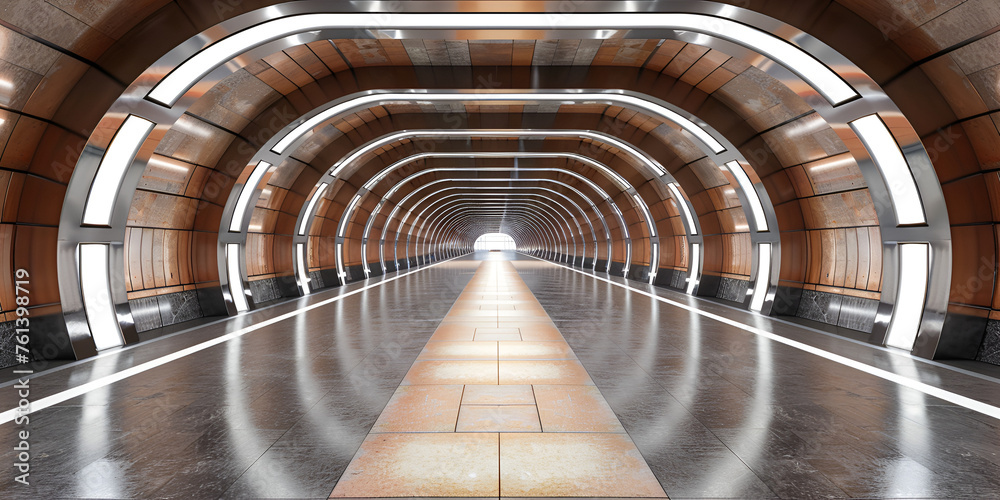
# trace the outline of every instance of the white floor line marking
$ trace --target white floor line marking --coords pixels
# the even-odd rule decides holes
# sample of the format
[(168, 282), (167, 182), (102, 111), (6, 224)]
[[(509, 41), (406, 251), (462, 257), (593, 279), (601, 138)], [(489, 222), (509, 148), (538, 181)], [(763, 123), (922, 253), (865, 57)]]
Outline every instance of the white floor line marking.
[(993, 418), (1000, 419), (1000, 408), (897, 374), (830, 352), (718, 315), (623, 284), (570, 267), (548, 261), (526, 254), (522, 254), (608, 283), (630, 291), (697, 314), (809, 353), (897, 384), (949, 402)]
[(18, 407), (0, 413), (0, 425), (13, 421), (16, 416), (22, 414), (31, 414), (89, 392), (109, 385), (173, 361), (244, 335), (251, 332), (340, 300), (364, 291), (432, 268), (463, 256), (458, 256), (400, 275), (348, 292), (252, 325), (205, 342), (200, 343), (164, 356), (100, 378), (70, 389), (30, 402), (30, 412), (20, 413)]

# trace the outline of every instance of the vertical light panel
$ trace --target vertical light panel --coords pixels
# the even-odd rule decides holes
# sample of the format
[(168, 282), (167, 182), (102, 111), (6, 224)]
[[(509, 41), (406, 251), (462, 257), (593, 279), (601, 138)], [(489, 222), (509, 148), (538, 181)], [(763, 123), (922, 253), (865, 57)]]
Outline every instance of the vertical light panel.
[(736, 161), (732, 161), (725, 164), (727, 168), (733, 175), (742, 190), (747, 197), (756, 227), (757, 232), (768, 231), (768, 226), (762, 205), (752, 182), (747, 175), (740, 164)]
[(306, 253), (305, 251), (306, 247), (305, 243), (296, 243), (297, 271), (299, 278), (299, 282), (304, 294), (310, 293), (309, 277), (307, 272)]
[(929, 271), (929, 245), (925, 243), (905, 243), (898, 245), (899, 253), (899, 276), (897, 296), (886, 339), (886, 345), (911, 351), (919, 331), (927, 290)]
[(658, 269), (659, 249), (658, 250), (659, 244), (652, 244), (651, 267), (652, 270), (649, 274), (649, 284), (653, 283), (657, 274)]
[(750, 305), (751, 310), (759, 312), (763, 306), (769, 286), (771, 258), (771, 243), (762, 243), (758, 245), (758, 267), (757, 276)]
[(686, 292), (687, 293), (692, 295), (700, 277), (700, 244), (695, 243), (691, 245), (691, 252), (689, 260), (688, 280)]
[(227, 267), (229, 287), (233, 302), (239, 312), (245, 311), (249, 309), (242, 283), (239, 261), (240, 247), (239, 243), (229, 243), (227, 246)]
[(343, 244), (337, 244), (336, 247), (337, 271), (340, 278), (342, 284), (346, 284), (346, 272), (344, 268), (343, 259)]
[(88, 324), (97, 350), (124, 345), (124, 341), (111, 296), (110, 290), (108, 268), (108, 244), (80, 244), (79, 249), (79, 257), (81, 288)]
[(885, 124), (876, 113), (850, 122), (851, 127), (864, 144), (885, 181), (899, 225), (923, 224), (927, 222), (919, 192), (906, 160), (893, 136)]
[(271, 166), (269, 162), (260, 161), (251, 173), (247, 181), (242, 188), (236, 203), (230, 223), (229, 232), (240, 232), (243, 220), (252, 196), (263, 176)]
[(89, 191), (83, 214), (83, 224), (110, 226), (114, 207), (119, 189), (128, 169), (146, 138), (156, 125), (152, 122), (134, 115), (129, 115), (114, 136), (100, 163)]

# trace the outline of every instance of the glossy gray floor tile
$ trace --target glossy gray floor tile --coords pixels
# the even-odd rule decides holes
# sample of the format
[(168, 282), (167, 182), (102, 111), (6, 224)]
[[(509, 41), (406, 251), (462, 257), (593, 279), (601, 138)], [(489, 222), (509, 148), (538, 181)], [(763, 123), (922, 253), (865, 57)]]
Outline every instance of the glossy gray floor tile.
[[(549, 314), (671, 498), (998, 498), (1000, 489), (1000, 422), (990, 417), (559, 266), (519, 256), (514, 262), (526, 284)], [(413, 273), (76, 397), (31, 415), (31, 487), (0, 481), (0, 498), (326, 498), (433, 331), (471, 278), (476, 262), (468, 257)], [(779, 320), (766, 318), (669, 291), (653, 290), (657, 294), (994, 405), (1000, 404), (1000, 386), (995, 380), (936, 363), (925, 362)], [(384, 279), (380, 277), (221, 321), (198, 324), (195, 328), (81, 362), (61, 364), (31, 379), (33, 401)], [(17, 425), (0, 425), (0, 461), (13, 465)], [(16, 405), (17, 393), (10, 382), (0, 384), (0, 402), (6, 410)]]

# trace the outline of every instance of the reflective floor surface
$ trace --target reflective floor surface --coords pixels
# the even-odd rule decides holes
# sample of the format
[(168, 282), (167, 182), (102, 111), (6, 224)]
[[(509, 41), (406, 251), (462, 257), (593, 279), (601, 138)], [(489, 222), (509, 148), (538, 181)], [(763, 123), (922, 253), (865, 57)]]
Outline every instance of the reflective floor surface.
[[(58, 401), (30, 415), (28, 424), (0, 424), (7, 470), (14, 471), (19, 431), (30, 431), (30, 487), (14, 482), (12, 472), (0, 485), (0, 498), (306, 498), (395, 496), (620, 496), (686, 498), (997, 498), (1000, 494), (1000, 428), (993, 417), (704, 315), (713, 313), (894, 374), (997, 406), (1000, 388), (994, 379), (660, 289), (653, 293), (693, 308), (693, 312), (620, 287), (616, 282), (524, 256), (481, 253), (409, 272), (320, 293), (36, 374), (29, 382), (32, 402)], [(0, 402), (5, 410), (17, 406), (18, 391), (12, 382), (0, 385)], [(639, 291), (653, 291), (649, 286), (628, 282)], [(118, 381), (107, 378), (132, 367)]]

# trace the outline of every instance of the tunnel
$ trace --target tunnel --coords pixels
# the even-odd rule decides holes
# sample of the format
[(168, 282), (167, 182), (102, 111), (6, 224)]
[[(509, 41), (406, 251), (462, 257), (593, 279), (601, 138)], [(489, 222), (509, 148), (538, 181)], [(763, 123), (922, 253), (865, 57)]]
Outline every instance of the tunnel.
[(0, 423), (7, 474), (1, 498), (997, 498), (1000, 494), (1000, 52), (1000, 3), (988, 0), (543, 0), (511, 1), (183, 0), (6, 0), (0, 7)]

